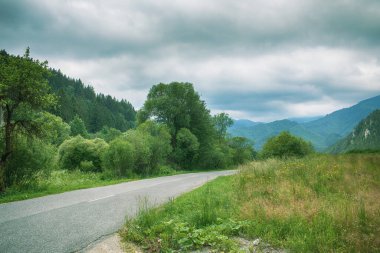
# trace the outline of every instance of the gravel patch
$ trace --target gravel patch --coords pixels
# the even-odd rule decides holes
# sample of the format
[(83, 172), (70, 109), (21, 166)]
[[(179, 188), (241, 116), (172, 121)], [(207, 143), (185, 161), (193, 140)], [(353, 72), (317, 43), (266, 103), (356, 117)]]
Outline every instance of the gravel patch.
[(89, 246), (82, 252), (89, 253), (124, 253), (126, 252), (123, 248), (121, 241), (121, 240), (118, 234), (113, 235), (95, 243), (95, 244)]

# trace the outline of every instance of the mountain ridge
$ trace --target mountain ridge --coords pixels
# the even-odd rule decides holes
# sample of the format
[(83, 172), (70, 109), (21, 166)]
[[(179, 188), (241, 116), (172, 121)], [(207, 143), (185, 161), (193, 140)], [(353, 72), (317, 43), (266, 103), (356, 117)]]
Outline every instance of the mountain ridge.
[(318, 151), (323, 151), (351, 132), (355, 126), (372, 112), (377, 109), (380, 109), (380, 95), (379, 95), (361, 101), (351, 107), (340, 109), (315, 120), (301, 123), (287, 119), (264, 123), (242, 128), (232, 126), (229, 130), (229, 133), (233, 136), (243, 136), (254, 141), (256, 149), (261, 149), (267, 139), (283, 131), (287, 131), (306, 140), (311, 142)]
[(343, 153), (352, 151), (373, 150), (380, 150), (380, 110), (375, 110), (367, 117), (360, 122), (353, 130), (353, 131), (344, 138), (328, 149), (329, 153)]

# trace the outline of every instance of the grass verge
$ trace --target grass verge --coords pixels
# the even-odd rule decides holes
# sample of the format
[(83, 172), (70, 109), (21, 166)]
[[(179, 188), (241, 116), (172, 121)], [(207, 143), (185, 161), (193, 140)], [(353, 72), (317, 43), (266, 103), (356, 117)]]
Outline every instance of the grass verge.
[(170, 169), (160, 174), (148, 176), (135, 176), (131, 178), (116, 178), (100, 173), (75, 171), (57, 170), (52, 171), (48, 177), (44, 176), (39, 177), (31, 183), (10, 187), (4, 192), (0, 194), (0, 204), (9, 202), (29, 199), (54, 194), (61, 193), (74, 190), (90, 188), (111, 185), (131, 181), (164, 176), (178, 175), (181, 174), (203, 172), (210, 172), (206, 170), (185, 171), (185, 170), (178, 171)]
[(251, 239), (260, 238), (275, 247), (287, 249), (292, 252), (380, 252), (380, 244), (380, 159), (380, 154), (350, 154), (341, 156), (319, 155), (302, 159), (280, 160), (270, 160), (248, 164), (240, 168), (240, 173), (234, 176), (220, 178), (178, 198), (159, 208), (149, 209), (143, 204), (138, 217), (128, 221), (120, 233), (125, 240), (139, 245), (148, 252), (184, 252), (209, 247), (219, 252), (239, 252), (239, 246), (233, 238), (237, 236)]
[(78, 171), (73, 171), (71, 172), (62, 170), (60, 171), (53, 171), (49, 177), (41, 177), (31, 184), (26, 185), (22, 186), (15, 186), (8, 188), (5, 192), (0, 194), (0, 204), (15, 201), (28, 199), (53, 194), (74, 190), (96, 187), (103, 186), (125, 182), (134, 180), (129, 178), (111, 179), (107, 179), (103, 178), (102, 174), (98, 173), (85, 173)]

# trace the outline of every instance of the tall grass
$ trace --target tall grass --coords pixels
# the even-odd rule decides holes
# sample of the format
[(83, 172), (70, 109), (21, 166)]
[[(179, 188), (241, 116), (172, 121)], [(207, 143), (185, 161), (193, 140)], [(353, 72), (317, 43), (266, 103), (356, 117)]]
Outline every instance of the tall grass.
[(14, 201), (27, 199), (73, 190), (102, 186), (134, 180), (129, 178), (110, 178), (101, 173), (89, 172), (86, 173), (78, 171), (56, 170), (51, 173), (49, 177), (44, 176), (36, 178), (33, 182), (23, 185), (15, 185), (9, 188), (4, 192), (0, 194), (0, 203), (4, 203)]
[(66, 170), (52, 170), (49, 175), (40, 175), (24, 183), (11, 186), (4, 192), (0, 193), (0, 204), (15, 201), (28, 199), (53, 194), (80, 189), (82, 189), (110, 185), (135, 180), (165, 176), (199, 172), (202, 170), (196, 171), (188, 171), (184, 170), (178, 171), (166, 166), (161, 166), (157, 173), (148, 176), (134, 175), (127, 177), (119, 177), (111, 173), (105, 172), (100, 173), (98, 172), (84, 172), (77, 170), (70, 171)]
[[(288, 249), (292, 252), (380, 252), (380, 154), (350, 154), (341, 156), (318, 155), (300, 159), (277, 160), (273, 159), (248, 164), (240, 167), (239, 173), (234, 176), (220, 178), (157, 209), (146, 211), (155, 215), (154, 222), (145, 227), (141, 220), (145, 216), (140, 216), (135, 220), (130, 220), (122, 234), (125, 239), (144, 246), (152, 252), (186, 251), (206, 246), (229, 252), (237, 251), (237, 244), (232, 237), (261, 238), (275, 247)], [(176, 230), (180, 223), (184, 230), (180, 233)], [(138, 234), (144, 240), (134, 240)], [(198, 236), (194, 237), (194, 231), (198, 231)]]

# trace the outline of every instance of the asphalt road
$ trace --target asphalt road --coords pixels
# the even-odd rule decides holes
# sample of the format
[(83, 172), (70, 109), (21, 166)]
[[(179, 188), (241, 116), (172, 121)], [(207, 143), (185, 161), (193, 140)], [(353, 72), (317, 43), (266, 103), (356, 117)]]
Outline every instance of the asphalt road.
[(116, 232), (124, 223), (126, 217), (131, 217), (135, 214), (142, 199), (147, 199), (151, 205), (157, 205), (165, 202), (171, 198), (193, 189), (221, 175), (228, 175), (234, 173), (233, 171), (219, 171), (187, 174), (148, 179), (102, 187), (74, 191), (22, 201), (0, 204), (0, 253), (47, 252), (52, 253), (80, 251), (93, 242), (105, 236)]

